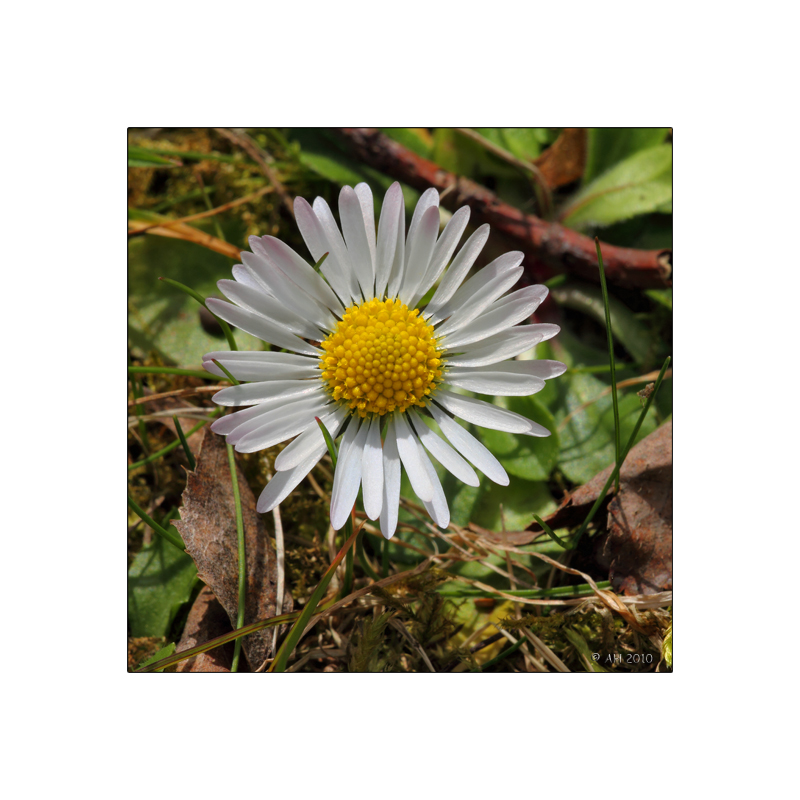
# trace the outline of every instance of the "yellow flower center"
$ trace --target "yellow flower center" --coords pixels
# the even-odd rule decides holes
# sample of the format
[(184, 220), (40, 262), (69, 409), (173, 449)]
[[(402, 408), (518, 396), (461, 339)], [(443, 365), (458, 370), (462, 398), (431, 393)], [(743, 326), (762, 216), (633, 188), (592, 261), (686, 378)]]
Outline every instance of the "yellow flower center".
[(432, 327), (420, 317), (418, 309), (409, 310), (405, 304), (393, 299), (382, 300), (374, 299), (348, 308), (336, 328), (321, 345), (325, 353), (320, 359), (323, 377), (334, 400), (345, 402), (363, 418), (369, 413), (381, 415), (394, 411), (404, 411), (412, 405), (424, 406), (426, 397), (441, 377), (441, 364)]

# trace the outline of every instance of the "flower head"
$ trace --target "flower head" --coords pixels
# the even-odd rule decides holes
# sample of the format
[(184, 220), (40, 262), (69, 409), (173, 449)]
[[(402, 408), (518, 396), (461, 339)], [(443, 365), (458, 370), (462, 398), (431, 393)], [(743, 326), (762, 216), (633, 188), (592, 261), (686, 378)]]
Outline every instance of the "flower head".
[[(396, 530), (402, 465), (413, 488), (435, 522), (445, 528), (449, 523), (449, 507), (429, 455), (463, 482), (477, 487), (479, 480), (473, 466), (502, 486), (510, 481), (499, 461), (453, 417), (490, 429), (534, 436), (549, 436), (549, 431), (527, 418), (484, 401), (453, 392), (449, 386), (491, 396), (532, 394), (566, 369), (559, 361), (511, 359), (559, 332), (555, 324), (524, 324), (548, 294), (544, 286), (530, 286), (507, 294), (523, 273), (521, 252), (506, 253), (465, 280), (488, 237), (489, 225), (481, 225), (455, 254), (469, 219), (469, 208), (458, 209), (440, 234), (439, 193), (430, 188), (419, 200), (406, 236), (404, 202), (399, 184), (393, 184), (385, 196), (376, 232), (372, 194), (367, 184), (343, 188), (339, 198), (341, 232), (326, 201), (318, 197), (312, 206), (299, 197), (293, 206), (302, 237), (316, 262), (328, 253), (318, 273), (307, 261), (275, 237), (250, 237), (251, 252), (242, 252), (242, 264), (233, 267), (234, 280), (221, 280), (217, 286), (231, 302), (210, 298), (207, 304), (223, 320), (287, 352), (215, 351), (204, 356), (204, 368), (219, 376), (224, 374), (211, 360), (218, 360), (237, 380), (250, 382), (221, 390), (213, 398), (221, 406), (248, 407), (220, 419), (211, 426), (240, 452), (254, 452), (296, 437), (275, 459), (276, 474), (259, 497), (258, 512), (273, 510), (311, 470), (327, 449), (315, 417), (320, 417), (334, 438), (343, 431), (331, 500), (331, 523), (336, 530), (345, 523), (361, 487), (366, 513), (389, 539)], [(439, 282), (432, 298), (424, 308), (417, 304)], [(435, 422), (444, 438), (433, 431), (425, 421)]]

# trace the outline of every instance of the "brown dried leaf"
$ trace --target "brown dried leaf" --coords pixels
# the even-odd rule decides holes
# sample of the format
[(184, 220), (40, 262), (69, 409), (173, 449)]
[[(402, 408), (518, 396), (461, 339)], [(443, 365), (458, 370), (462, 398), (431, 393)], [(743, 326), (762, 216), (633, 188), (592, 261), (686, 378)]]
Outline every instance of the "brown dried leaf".
[[(195, 472), (188, 472), (187, 486), (183, 493), (182, 520), (173, 522), (181, 533), (188, 552), (197, 565), (199, 577), (210, 587), (227, 613), (232, 626), (236, 626), (238, 603), (238, 553), (234, 499), (226, 446), (224, 438), (210, 432), (205, 432)], [(245, 624), (275, 615), (277, 578), (275, 555), (261, 518), (256, 511), (256, 501), (237, 462), (237, 473), (244, 525), (247, 569)], [(267, 658), (273, 632), (264, 630), (243, 638), (243, 648), (251, 668), (256, 669)], [(290, 612), (294, 606), (287, 590), (284, 600), (283, 613)]]
[[(180, 642), (176, 649), (178, 653), (192, 648), (231, 631), (231, 624), (225, 611), (209, 587), (204, 586), (191, 608)], [(229, 643), (181, 662), (177, 666), (176, 672), (229, 672), (232, 661), (233, 644)]]
[(585, 128), (565, 128), (553, 144), (538, 158), (534, 162), (542, 174), (549, 187), (553, 189), (573, 182), (581, 178), (585, 169), (587, 133)]
[(145, 233), (149, 235), (155, 235), (186, 240), (202, 246), (213, 251), (232, 258), (238, 260), (240, 256), (240, 248), (230, 244), (187, 224), (166, 220), (159, 226), (147, 221), (128, 219), (128, 235)]

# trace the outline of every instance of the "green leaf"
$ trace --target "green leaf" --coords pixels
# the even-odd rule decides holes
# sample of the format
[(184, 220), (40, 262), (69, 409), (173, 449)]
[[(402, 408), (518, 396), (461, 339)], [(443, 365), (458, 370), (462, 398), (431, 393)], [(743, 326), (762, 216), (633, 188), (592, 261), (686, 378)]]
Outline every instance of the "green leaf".
[(585, 185), (616, 164), (637, 152), (651, 148), (663, 143), (670, 129), (666, 128), (589, 128), (587, 134), (587, 159), (583, 179)]
[[(139, 669), (169, 656), (175, 653), (176, 645), (173, 641), (156, 652), (155, 654), (144, 660), (138, 665), (136, 669)], [(163, 672), (163, 668), (155, 671), (159, 672)]]
[(657, 211), (672, 198), (672, 148), (670, 144), (664, 144), (636, 153), (608, 170), (577, 193), (562, 212), (562, 221), (571, 228), (582, 230), (591, 227), (603, 227), (639, 215)]
[[(614, 421), (611, 394), (607, 393), (597, 399), (608, 386), (590, 374), (568, 374), (558, 378), (558, 386), (566, 394), (555, 417), (560, 426), (568, 414), (575, 411), (561, 430), (561, 448), (558, 465), (567, 478), (577, 484), (585, 483), (601, 471), (614, 463), (615, 454), (614, 439)], [(619, 405), (621, 441), (626, 442), (631, 434), (641, 411), (639, 399), (634, 392), (620, 398)], [(638, 434), (637, 442), (653, 431), (658, 424), (653, 414), (648, 414)], [(589, 401), (594, 401), (581, 410), (576, 410)]]
[(556, 429), (556, 423), (551, 413), (533, 396), (507, 398), (504, 407), (538, 423), (551, 431), (551, 436), (544, 438), (519, 435), (482, 428), (477, 428), (479, 437), (483, 443), (498, 459), (509, 474), (530, 481), (541, 481), (547, 479), (556, 463), (559, 451), (559, 439)]
[(197, 577), (197, 570), (191, 558), (159, 537), (154, 537), (152, 543), (138, 554), (128, 571), (128, 617), (131, 636), (166, 636), (175, 617), (181, 606), (189, 600)]
[(518, 530), (526, 528), (533, 520), (533, 512), (544, 517), (556, 509), (556, 504), (545, 482), (541, 481), (528, 481), (512, 477), (509, 486), (501, 486), (484, 479), (486, 484), (482, 491), (473, 511), (472, 521), (482, 527), (496, 531), (502, 531), (504, 519), (506, 530)]
[(481, 132), (496, 130), (500, 145), (522, 161), (532, 161), (540, 155), (545, 146), (554, 140), (553, 130), (546, 128), (501, 128), (497, 129), (475, 129)]
[[(156, 353), (167, 363), (189, 366), (199, 365), (203, 354), (213, 350), (228, 349), (224, 336), (215, 336), (205, 331), (200, 322), (200, 307), (195, 300), (158, 280), (162, 276), (186, 284), (205, 297), (220, 294), (215, 283), (221, 278), (231, 278), (231, 259), (187, 241), (158, 236), (143, 235), (128, 238), (128, 330), (130, 345), (143, 355)], [(234, 337), (240, 350), (263, 350), (265, 346), (262, 341), (240, 330), (234, 330)], [(242, 242), (245, 232), (232, 220), (222, 225), (229, 242)], [(211, 228), (200, 224), (200, 228)]]
[(414, 128), (380, 128), (380, 130), (392, 139), (423, 158), (430, 159), (432, 154), (433, 146), (433, 140), (431, 135), (426, 129)]
[[(620, 342), (637, 363), (646, 363), (654, 349), (654, 343), (650, 341), (649, 329), (639, 321), (631, 310), (615, 297), (609, 297), (612, 332), (616, 341)], [(604, 306), (601, 290), (597, 287), (586, 284), (572, 282), (556, 287), (552, 291), (552, 296), (559, 305), (580, 311), (593, 319), (604, 328), (606, 324)]]

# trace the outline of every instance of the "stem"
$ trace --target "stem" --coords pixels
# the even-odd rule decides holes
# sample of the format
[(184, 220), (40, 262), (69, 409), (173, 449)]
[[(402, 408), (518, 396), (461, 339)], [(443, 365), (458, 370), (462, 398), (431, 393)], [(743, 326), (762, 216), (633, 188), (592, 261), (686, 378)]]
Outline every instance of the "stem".
[[(143, 459), (128, 466), (128, 472), (134, 469), (147, 464), (161, 457), (181, 445), (180, 439), (177, 440), (158, 451)], [(187, 438), (199, 430), (203, 426), (207, 424), (211, 420), (202, 420), (186, 434)]]
[[(244, 623), (246, 590), (247, 566), (246, 562), (245, 543), (241, 504), (233, 445), (227, 444), (228, 458), (232, 481), (236, 519), (238, 551), (238, 602), (237, 629), (242, 627)], [(241, 639), (237, 639), (235, 646), (231, 672), (237, 672), (241, 646)]]
[(209, 373), (204, 371), (171, 367), (130, 366), (129, 365), (128, 370), (129, 375), (140, 374), (164, 374), (188, 376), (209, 379)]
[[(616, 379), (612, 329), (611, 324), (610, 308), (599, 238), (595, 236), (595, 242), (599, 266), (600, 281), (604, 305), (611, 374), (613, 409), (615, 428), (615, 458), (616, 464), (620, 464), (620, 431), (619, 414)], [(616, 491), (619, 492), (619, 472), (617, 469), (616, 486)]]

